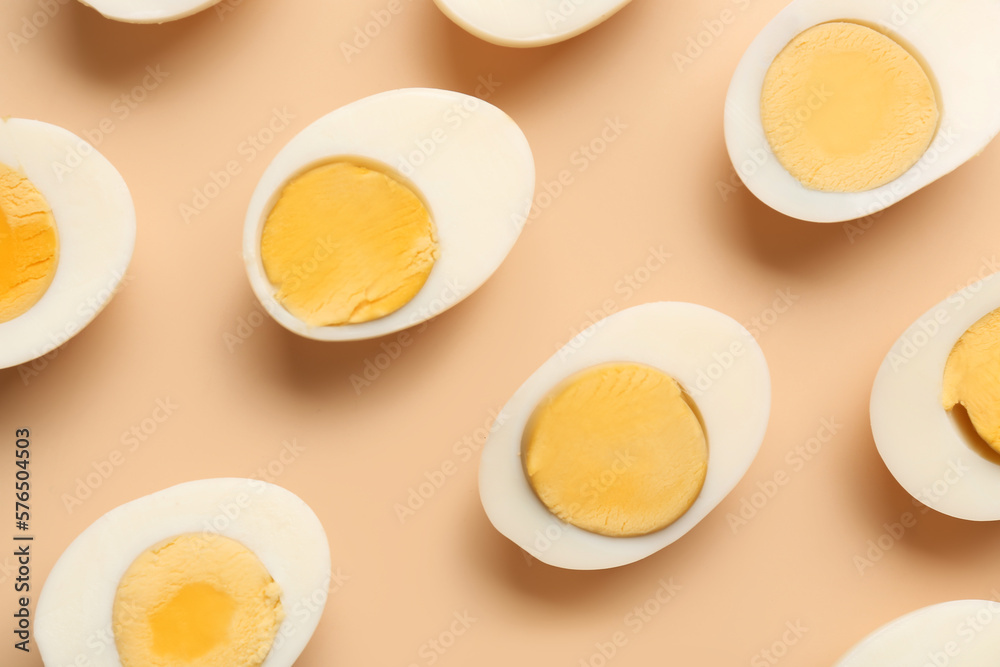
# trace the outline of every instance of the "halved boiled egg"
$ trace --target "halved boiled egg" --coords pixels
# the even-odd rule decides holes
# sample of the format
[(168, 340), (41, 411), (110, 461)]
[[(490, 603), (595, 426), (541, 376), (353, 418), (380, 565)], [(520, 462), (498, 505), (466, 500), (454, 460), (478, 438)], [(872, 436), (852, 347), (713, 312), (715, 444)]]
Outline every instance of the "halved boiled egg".
[(535, 47), (563, 41), (588, 30), (605, 21), (628, 4), (629, 0), (434, 0), (439, 8), (458, 25), (479, 38), (498, 45), (516, 47)]
[(423, 322), (461, 301), (483, 284), (507, 256), (524, 225), (534, 192), (534, 161), (526, 139), (514, 121), (493, 105), (471, 96), (437, 89), (400, 89), (365, 98), (326, 115), (299, 133), (281, 150), (264, 173), (250, 201), (244, 228), (243, 258), (253, 290), (267, 311), (283, 326), (303, 336), (325, 341), (354, 340), (383, 336)]
[(222, 0), (79, 0), (84, 4), (91, 7), (107, 18), (130, 23), (163, 23), (184, 18), (218, 4)]
[(543, 364), (512, 396), (497, 419), (482, 453), (479, 477), (480, 499), (491, 522), (504, 535), (539, 560), (558, 567), (587, 570), (615, 567), (642, 559), (679, 539), (721, 502), (746, 473), (762, 443), (770, 411), (770, 377), (763, 353), (749, 332), (731, 318), (707, 307), (685, 303), (661, 302), (634, 307), (615, 314), (586, 329)]
[(837, 222), (874, 214), (945, 175), (981, 152), (1000, 130), (1000, 45), (992, 28), (1000, 21), (1000, 6), (989, 0), (971, 0), (957, 4), (944, 0), (902, 3), (892, 0), (795, 0), (763, 29), (744, 54), (732, 78), (725, 106), (725, 138), (731, 161), (748, 189), (763, 202), (783, 214), (813, 222)]
[(296, 660), (316, 628), (326, 600), (331, 574), (329, 548), (324, 530), (312, 510), (293, 493), (264, 481), (234, 478), (201, 480), (181, 484), (126, 503), (99, 518), (70, 544), (48, 576), (37, 604), (35, 638), (45, 665), (89, 665), (93, 667), (290, 667)]
[(0, 119), (0, 369), (14, 366), (41, 356), (67, 341), (89, 323), (110, 300), (123, 279), (134, 248), (136, 229), (135, 211), (129, 190), (118, 171), (91, 145), (66, 129), (36, 120)]
[(869, 635), (837, 662), (833, 667), (883, 667), (891, 665), (966, 667), (982, 667), (995, 664), (1000, 653), (1000, 602), (984, 600), (958, 600), (933, 605), (910, 613), (892, 621)]
[(1000, 285), (1000, 274), (994, 274), (952, 295), (923, 314), (896, 341), (881, 364), (873, 386), (870, 407), (872, 430), (878, 451), (896, 480), (916, 499), (935, 510), (954, 517), (978, 521), (1000, 520), (1000, 448), (996, 435), (1000, 430)]

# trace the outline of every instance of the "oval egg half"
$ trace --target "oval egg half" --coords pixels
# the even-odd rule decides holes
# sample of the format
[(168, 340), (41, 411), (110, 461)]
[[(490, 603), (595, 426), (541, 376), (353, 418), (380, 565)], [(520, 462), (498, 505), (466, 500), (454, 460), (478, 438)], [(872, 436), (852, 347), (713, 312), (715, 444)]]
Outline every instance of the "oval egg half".
[(953, 517), (978, 521), (1000, 520), (1000, 453), (994, 452), (963, 419), (961, 409), (946, 411), (942, 404), (946, 363), (955, 344), (971, 326), (1000, 306), (1000, 274), (994, 274), (955, 293), (926, 312), (911, 325), (894, 344), (882, 362), (873, 385), (870, 404), (871, 425), (876, 446), (888, 469), (904, 489), (926, 506)]
[[(26, 179), (44, 199), (51, 211), (59, 256), (50, 283), (38, 301), (22, 314), (0, 323), (0, 368), (15, 366), (46, 354), (82, 330), (107, 304), (123, 280), (134, 249), (136, 230), (135, 210), (128, 188), (115, 167), (91, 145), (66, 129), (36, 120), (8, 119), (0, 121), (0, 166)], [(19, 194), (12, 199), (5, 195), (0, 198), (0, 250), (4, 263), (19, 264), (16, 255), (41, 252), (11, 233), (16, 225), (33, 219), (37, 214), (22, 215), (16, 210), (5, 210), (8, 205), (18, 206)], [(14, 284), (28, 274), (27, 267), (15, 268)]]
[[(813, 222), (839, 222), (874, 214), (940, 178), (981, 152), (1000, 130), (1000, 46), (994, 27), (1000, 23), (1000, 6), (990, 0), (898, 2), (894, 0), (795, 0), (764, 28), (747, 49), (733, 75), (725, 105), (725, 138), (731, 162), (748, 189), (765, 204), (788, 216)], [(884, 185), (860, 192), (829, 192), (807, 188), (787, 171), (773, 153), (762, 123), (761, 100), (765, 77), (772, 62), (794, 38), (813, 26), (834, 21), (858, 23), (884, 34), (908, 51), (924, 68), (936, 90), (939, 121), (928, 149), (905, 173)], [(798, 109), (794, 117), (804, 122), (822, 111), (823, 94), (817, 93), (815, 104)]]
[[(236, 541), (256, 556), (279, 588), (283, 617), (262, 667), (288, 667), (294, 663), (317, 626), (326, 599), (330, 576), (330, 554), (326, 535), (317, 517), (301, 499), (283, 488), (258, 480), (226, 478), (194, 481), (180, 484), (121, 505), (99, 518), (70, 544), (56, 563), (45, 582), (37, 604), (35, 635), (41, 656), (46, 665), (89, 665), (93, 667), (121, 667), (113, 618), (120, 583), (138, 556), (176, 536), (221, 537)], [(243, 625), (221, 631), (236, 641), (257, 639)], [(181, 582), (201, 586), (203, 581)], [(190, 664), (180, 659), (176, 664)]]
[(996, 664), (1000, 651), (1000, 602), (985, 600), (958, 600), (933, 605), (913, 612), (894, 620), (877, 630), (860, 642), (836, 663), (833, 667), (874, 667), (897, 666), (984, 667)]
[[(645, 558), (680, 538), (717, 506), (742, 478), (762, 445), (770, 410), (770, 376), (763, 353), (749, 332), (733, 319), (707, 307), (687, 303), (663, 302), (638, 306), (616, 313), (586, 329), (551, 357), (516, 391), (498, 416), (482, 453), (479, 476), (480, 497), (487, 516), (497, 530), (540, 561), (566, 569), (593, 570), (620, 566)], [(564, 380), (596, 365), (631, 362), (653, 368), (673, 378), (696, 406), (707, 439), (708, 453), (707, 469), (701, 491), (688, 510), (666, 528), (637, 537), (613, 537), (585, 530), (561, 521), (540, 501), (527, 478), (522, 457), (522, 438), (536, 407)]]
[(630, 0), (434, 0), (439, 8), (457, 24), (480, 39), (503, 46), (518, 47), (535, 47), (563, 41), (586, 31), (605, 21), (627, 5)]
[[(387, 335), (425, 321), (465, 299), (493, 274), (510, 251), (524, 226), (534, 193), (534, 161), (526, 138), (513, 120), (496, 107), (476, 97), (438, 89), (400, 89), (365, 98), (326, 115), (302, 131), (285, 146), (266, 169), (250, 201), (244, 229), (243, 256), (252, 289), (266, 310), (284, 327), (302, 336), (325, 341), (357, 340)], [(417, 294), (393, 312), (364, 322), (315, 325), (295, 315), (282, 303), (266, 269), (261, 246), (268, 219), (287, 186), (301, 176), (338, 162), (356, 165), (384, 174), (413, 193), (426, 209), (436, 232), (437, 259)], [(319, 257), (328, 255), (321, 234), (307, 241)], [(349, 253), (351, 248), (340, 246), (330, 253)]]
[(90, 6), (104, 16), (114, 20), (131, 23), (163, 23), (184, 18), (218, 4), (222, 0), (79, 0), (84, 4)]

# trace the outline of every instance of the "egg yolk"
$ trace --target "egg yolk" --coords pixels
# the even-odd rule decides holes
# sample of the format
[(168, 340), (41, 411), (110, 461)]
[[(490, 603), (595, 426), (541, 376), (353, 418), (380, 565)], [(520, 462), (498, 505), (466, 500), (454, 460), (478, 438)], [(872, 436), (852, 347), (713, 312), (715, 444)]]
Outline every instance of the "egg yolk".
[(530, 418), (522, 439), (522, 455), (526, 475), (538, 498), (560, 519), (579, 528), (603, 535), (621, 537), (648, 534), (670, 525), (687, 511), (701, 492), (707, 471), (708, 445), (702, 425), (676, 380), (662, 372), (636, 363), (615, 363), (592, 367), (569, 378), (541, 402)]
[(284, 615), (280, 589), (256, 555), (240, 543), (227, 537), (207, 533), (180, 535), (155, 545), (140, 555), (131, 565), (119, 583), (114, 602), (112, 625), (122, 667), (257, 667), (266, 659)]
[(384, 317), (408, 303), (424, 285), (438, 256), (436, 232), (427, 208), (409, 187), (383, 171), (348, 162), (340, 161), (321, 165), (289, 181), (264, 223), (260, 251), (266, 275), (277, 291), (276, 297), (291, 314), (313, 327), (361, 323)]
[(25, 313), (41, 299), (51, 283), (55, 274), (59, 254), (58, 239), (54, 218), (46, 200), (24, 174), (0, 163), (0, 323), (9, 321)]
[(942, 402), (945, 409), (951, 411), (958, 403), (964, 406), (977, 433), (992, 448), (1000, 454), (1000, 308), (981, 318), (960, 337), (953, 348), (946, 362), (943, 384)]
[(935, 136), (939, 115), (934, 87), (920, 63), (901, 45), (880, 32), (856, 23), (836, 22), (814, 26), (795, 37), (774, 60), (766, 73), (761, 98), (761, 117), (764, 131), (776, 158), (790, 174), (810, 189), (833, 192), (857, 192), (876, 188), (901, 176), (921, 158)]

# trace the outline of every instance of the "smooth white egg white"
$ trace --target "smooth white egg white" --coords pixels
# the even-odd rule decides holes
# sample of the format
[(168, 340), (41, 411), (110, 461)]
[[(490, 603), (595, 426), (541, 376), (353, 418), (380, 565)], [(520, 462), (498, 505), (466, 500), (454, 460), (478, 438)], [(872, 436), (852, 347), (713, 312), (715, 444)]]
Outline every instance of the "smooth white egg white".
[[(515, 122), (498, 108), (478, 98), (450, 91), (433, 89), (400, 89), (367, 97), (324, 116), (300, 132), (277, 155), (262, 176), (250, 202), (244, 226), (243, 257), (253, 291), (267, 312), (286, 328), (305, 337), (327, 341), (359, 340), (387, 335), (421, 323), (450, 308), (478, 289), (496, 270), (507, 256), (524, 226), (534, 193), (535, 169), (529, 143)], [(309, 326), (288, 312), (280, 303), (262, 265), (260, 244), (263, 225), (287, 181), (314, 166), (340, 158), (375, 164), (411, 183), (427, 207), (438, 232), (439, 257), (424, 286), (410, 302), (387, 316), (364, 323), (335, 326)]]
[[(788, 216), (814, 222), (838, 222), (871, 215), (899, 201), (949, 173), (982, 151), (1000, 129), (1000, 40), (996, 39), (996, 26), (1000, 24), (1000, 5), (990, 0), (924, 0), (909, 2), (894, 0), (795, 0), (764, 28), (747, 49), (733, 75), (725, 105), (725, 138), (731, 162), (748, 189), (765, 204)], [(859, 193), (835, 193), (810, 190), (788, 173), (772, 154), (761, 123), (760, 100), (765, 75), (773, 59), (796, 35), (815, 25), (839, 19), (866, 24), (894, 38), (920, 58), (938, 89), (941, 116), (935, 139), (920, 161), (899, 178), (878, 188)]]
[(934, 665), (942, 667), (985, 667), (997, 664), (1000, 653), (1000, 602), (985, 600), (959, 600), (937, 604), (918, 610), (894, 620), (874, 632), (859, 643), (837, 662), (833, 667), (856, 667), (917, 666)]
[(84, 4), (93, 8), (106, 17), (114, 20), (131, 23), (163, 23), (184, 18), (218, 4), (222, 0), (79, 0)]
[(44, 295), (30, 310), (18, 317), (0, 324), (0, 368), (15, 366), (48, 353), (82, 330), (108, 303), (123, 279), (134, 249), (136, 230), (135, 210), (128, 187), (115, 167), (91, 145), (66, 129), (36, 120), (9, 119), (0, 121), (0, 162), (24, 173), (48, 202), (52, 210), (59, 239), (59, 260), (53, 280)]
[[(486, 514), (497, 530), (537, 559), (557, 567), (582, 570), (604, 569), (623, 565), (645, 558), (682, 537), (722, 501), (747, 472), (763, 441), (770, 410), (770, 378), (765, 356), (750, 333), (732, 318), (702, 305), (661, 301), (618, 312), (586, 329), (538, 368), (508, 401), (495, 423), (482, 454), (479, 476), (480, 495)], [(581, 370), (607, 362), (638, 362), (660, 370), (674, 378), (692, 398), (701, 414), (709, 446), (709, 460), (704, 488), (691, 508), (673, 524), (655, 533), (639, 537), (618, 538), (594, 534), (558, 520), (535, 495), (524, 472), (521, 454), (522, 434), (535, 407), (559, 383)]]
[(439, 8), (457, 24), (480, 39), (503, 46), (520, 47), (535, 47), (563, 41), (586, 31), (605, 21), (627, 5), (632, 0), (434, 0)]
[(873, 386), (870, 405), (872, 431), (877, 448), (886, 465), (901, 486), (916, 499), (935, 510), (957, 518), (978, 521), (1000, 521), (1000, 456), (987, 458), (973, 447), (952, 413), (946, 412), (941, 403), (945, 365), (953, 346), (971, 325), (1000, 306), (1000, 274), (995, 274), (952, 295), (926, 312), (911, 325), (894, 344), (881, 364)]
[(182, 534), (210, 532), (236, 540), (255, 553), (282, 591), (281, 600), (287, 615), (278, 630), (275, 642), (262, 667), (290, 667), (301, 653), (318, 624), (326, 600), (331, 574), (329, 544), (317, 516), (301, 499), (281, 487), (258, 480), (223, 478), (183, 483), (121, 505), (102, 516), (77, 537), (63, 553), (46, 579), (36, 610), (35, 641), (46, 666), (85, 665), (92, 667), (121, 667), (112, 632), (112, 610), (118, 584), (132, 562), (148, 548), (168, 538)]

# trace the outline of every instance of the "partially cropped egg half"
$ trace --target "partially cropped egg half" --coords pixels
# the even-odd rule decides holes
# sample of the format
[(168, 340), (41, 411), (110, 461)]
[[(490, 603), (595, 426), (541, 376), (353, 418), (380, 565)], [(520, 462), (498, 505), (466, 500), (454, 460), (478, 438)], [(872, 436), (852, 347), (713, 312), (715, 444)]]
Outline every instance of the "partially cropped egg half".
[(708, 307), (685, 303), (661, 302), (626, 309), (591, 326), (553, 355), (517, 390), (498, 416), (482, 454), (479, 477), (480, 496), (488, 518), (501, 533), (539, 560), (566, 569), (593, 570), (620, 566), (645, 558), (683, 536), (724, 499), (746, 473), (762, 443), (770, 411), (770, 378), (764, 355), (752, 336), (738, 322)]
[(129, 190), (117, 170), (85, 140), (62, 128), (32, 119), (0, 119), (0, 368), (11, 367), (42, 356), (74, 336), (98, 314), (119, 287), (132, 256), (136, 230), (135, 211)]
[(326, 115), (302, 131), (282, 149), (264, 173), (250, 201), (245, 223), (243, 254), (252, 288), (266, 310), (283, 326), (305, 337), (328, 341), (355, 340), (383, 336), (426, 321), (467, 297), (491, 276), (511, 250), (522, 229), (534, 194), (535, 169), (529, 143), (513, 120), (496, 107), (476, 97), (437, 89), (400, 89), (365, 98)]
[(763, 29), (744, 54), (732, 78), (725, 106), (725, 139), (733, 166), (750, 191), (768, 206), (791, 217), (817, 222), (838, 222), (871, 215), (899, 201), (950, 172), (981, 152), (1000, 130), (1000, 45), (993, 28), (1000, 23), (1000, 5), (991, 0), (898, 2), (894, 0), (795, 0)]
[(317, 625), (326, 601), (331, 574), (329, 546), (324, 530), (314, 513), (301, 499), (285, 489), (263, 481), (233, 478), (201, 480), (178, 485), (124, 504), (102, 516), (73, 541), (54, 566), (43, 587), (36, 610), (35, 637), (43, 662), (49, 666), (82, 665), (97, 667), (290, 667), (301, 653)]
[(938, 667), (986, 667), (997, 664), (997, 657), (1000, 653), (1000, 601), (971, 599), (945, 602), (920, 609), (892, 621), (874, 632), (859, 643), (837, 662), (833, 667), (885, 667), (889, 666)]
[(923, 314), (898, 339), (882, 362), (873, 387), (870, 406), (872, 430), (877, 448), (892, 475), (915, 499), (942, 513), (959, 518), (978, 521), (1000, 520), (1000, 274), (995, 274), (952, 295)]
[(628, 4), (631, 0), (434, 0), (439, 8), (458, 25), (480, 39), (503, 46), (518, 47), (535, 47), (563, 41), (588, 30), (605, 21)]
[(222, 0), (79, 0), (84, 4), (91, 7), (107, 18), (128, 23), (163, 23), (184, 18), (218, 4)]

